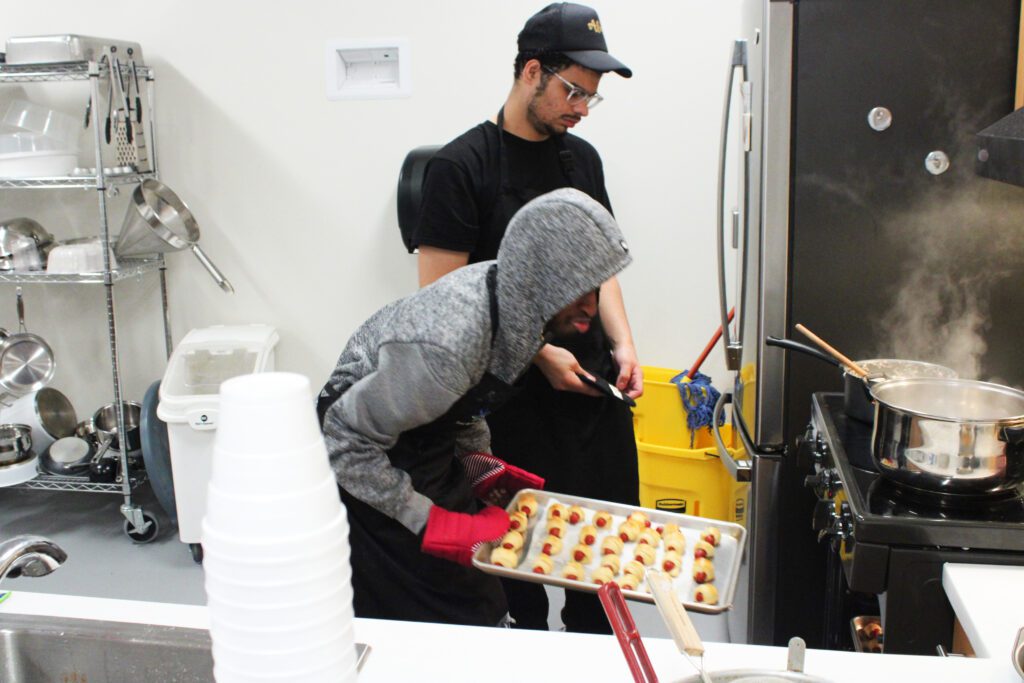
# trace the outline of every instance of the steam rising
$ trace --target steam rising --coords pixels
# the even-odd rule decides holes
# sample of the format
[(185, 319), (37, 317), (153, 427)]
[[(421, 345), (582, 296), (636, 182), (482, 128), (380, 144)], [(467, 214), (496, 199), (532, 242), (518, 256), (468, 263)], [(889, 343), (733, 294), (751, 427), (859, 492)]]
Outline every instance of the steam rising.
[(964, 378), (993, 379), (981, 376), (981, 360), (987, 349), (985, 338), (991, 314), (990, 303), (993, 287), (1024, 265), (1024, 219), (1020, 189), (973, 176), (973, 169), (964, 169), (961, 163), (959, 182), (954, 190), (922, 198), (903, 212), (884, 221), (886, 230), (910, 248), (910, 252), (892, 307), (879, 321), (880, 338), (885, 338), (896, 357), (931, 361), (953, 368)]

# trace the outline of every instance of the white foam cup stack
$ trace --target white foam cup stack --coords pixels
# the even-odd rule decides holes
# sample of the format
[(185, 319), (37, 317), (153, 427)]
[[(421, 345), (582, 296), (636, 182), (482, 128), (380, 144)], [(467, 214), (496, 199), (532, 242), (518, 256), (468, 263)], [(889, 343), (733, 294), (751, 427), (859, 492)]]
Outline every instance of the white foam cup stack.
[(202, 522), (205, 578), (216, 679), (220, 683), (242, 683), (250, 681), (354, 681), (356, 676), (350, 557), (347, 520), (316, 416), (308, 379), (291, 373), (261, 373), (233, 378), (221, 384), (219, 421), (215, 439), (206, 513)]

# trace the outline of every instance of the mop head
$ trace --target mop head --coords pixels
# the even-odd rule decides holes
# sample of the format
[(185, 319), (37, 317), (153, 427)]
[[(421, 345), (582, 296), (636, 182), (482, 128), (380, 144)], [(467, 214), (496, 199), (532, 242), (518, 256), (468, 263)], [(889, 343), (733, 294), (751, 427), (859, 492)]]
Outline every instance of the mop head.
[[(720, 397), (720, 392), (712, 386), (710, 377), (698, 372), (690, 381), (685, 381), (686, 371), (674, 376), (670, 381), (677, 385), (687, 417), (687, 425), (690, 431), (690, 447), (693, 448), (695, 436), (699, 429), (706, 428), (710, 430), (713, 422), (714, 408)], [(724, 423), (724, 413), (719, 420), (719, 427)]]

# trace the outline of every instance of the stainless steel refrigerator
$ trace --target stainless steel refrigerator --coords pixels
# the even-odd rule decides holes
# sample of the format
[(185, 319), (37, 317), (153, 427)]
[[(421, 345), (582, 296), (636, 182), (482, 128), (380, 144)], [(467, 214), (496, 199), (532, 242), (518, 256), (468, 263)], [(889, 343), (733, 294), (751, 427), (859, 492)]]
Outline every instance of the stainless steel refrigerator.
[(813, 391), (841, 391), (841, 377), (834, 367), (766, 345), (766, 336), (793, 337), (795, 323), (803, 323), (853, 358), (916, 358), (952, 365), (963, 375), (1021, 386), (1024, 380), (1019, 330), (1024, 330), (1024, 190), (975, 175), (976, 133), (1011, 112), (1020, 14), (1018, 0), (743, 0), (743, 25), (731, 47), (730, 86), (723, 122), (720, 246), (721, 316), (734, 304), (738, 311), (725, 340), (727, 363), (737, 374), (732, 398), (734, 419), (747, 452), (751, 482), (748, 641), (783, 645), (791, 635), (801, 635), (813, 646), (821, 646), (825, 553), (810, 526), (815, 497), (803, 484), (810, 471), (799, 455)]

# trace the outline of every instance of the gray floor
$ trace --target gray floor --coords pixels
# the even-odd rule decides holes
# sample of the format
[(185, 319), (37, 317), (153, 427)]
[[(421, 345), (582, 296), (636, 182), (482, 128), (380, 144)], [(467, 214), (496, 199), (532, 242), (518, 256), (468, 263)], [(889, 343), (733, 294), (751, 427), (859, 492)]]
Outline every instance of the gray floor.
[[(187, 545), (180, 542), (176, 530), (145, 485), (133, 493), (134, 501), (156, 515), (161, 525), (160, 535), (150, 544), (136, 545), (124, 533), (120, 511), (122, 496), (107, 494), (56, 492), (0, 488), (0, 541), (18, 534), (38, 534), (53, 539), (67, 551), (68, 559), (63, 567), (47, 577), (9, 579), (0, 584), (1, 589), (187, 604), (205, 604), (202, 568), (193, 562)], [(691, 614), (701, 639), (713, 642), (745, 642), (746, 570), (741, 575), (733, 610), (722, 615)], [(630, 610), (643, 637), (670, 637), (654, 605), (630, 601)], [(562, 627), (559, 614), (564, 598), (564, 591), (548, 590), (551, 607), (549, 622), (554, 631)]]

